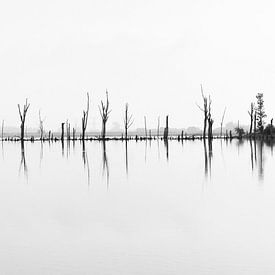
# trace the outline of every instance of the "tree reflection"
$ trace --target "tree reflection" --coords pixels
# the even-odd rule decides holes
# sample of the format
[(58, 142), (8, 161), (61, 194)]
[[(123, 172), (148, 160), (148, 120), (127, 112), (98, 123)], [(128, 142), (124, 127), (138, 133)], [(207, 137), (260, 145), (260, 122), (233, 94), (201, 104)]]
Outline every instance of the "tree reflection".
[(23, 171), (26, 178), (28, 178), (28, 169), (26, 161), (25, 152), (24, 140), (23, 142), (22, 140), (21, 145), (21, 158), (19, 170), (19, 173), (21, 173), (23, 167)]
[(107, 183), (107, 187), (109, 187), (109, 168), (107, 155), (106, 150), (106, 144), (105, 140), (102, 140), (102, 144), (103, 156), (103, 174), (106, 174)]
[(258, 178), (261, 182), (264, 178), (264, 141), (262, 140), (255, 140), (254, 138), (253, 142), (250, 138), (249, 142), (250, 146), (250, 159), (252, 171), (254, 170), (255, 166), (258, 167)]
[[(204, 150), (204, 165), (205, 177), (207, 178), (209, 174), (211, 178), (211, 170), (213, 154), (212, 141), (210, 138), (207, 143), (206, 140), (203, 140)], [(208, 144), (208, 149), (207, 147)]]
[(64, 156), (64, 140), (61, 140), (62, 156), (63, 158)]
[(125, 159), (126, 171), (127, 176), (128, 174), (128, 140), (125, 140)]
[[(254, 152), (251, 138), (249, 141), (250, 147), (250, 154), (251, 166), (253, 172), (254, 169)], [(254, 141), (255, 143), (255, 140)]]
[(168, 140), (166, 139), (164, 139), (164, 143), (166, 151), (166, 158), (168, 162), (169, 160), (169, 147)]
[(258, 164), (259, 180), (261, 180), (261, 182), (264, 178), (264, 166), (263, 149), (263, 140), (262, 140), (258, 142), (258, 146), (259, 158)]
[(204, 146), (204, 167), (205, 175), (207, 178), (208, 174), (208, 155), (206, 143), (206, 142), (205, 138), (203, 142)]
[(41, 169), (41, 165), (43, 158), (44, 152), (43, 148), (44, 150), (43, 145), (43, 141), (40, 141), (40, 163), (39, 164)]
[(89, 161), (87, 153), (85, 144), (85, 140), (82, 140), (82, 158), (84, 166), (84, 170), (87, 170), (87, 174), (88, 186), (89, 186), (91, 181), (90, 172), (90, 168)]

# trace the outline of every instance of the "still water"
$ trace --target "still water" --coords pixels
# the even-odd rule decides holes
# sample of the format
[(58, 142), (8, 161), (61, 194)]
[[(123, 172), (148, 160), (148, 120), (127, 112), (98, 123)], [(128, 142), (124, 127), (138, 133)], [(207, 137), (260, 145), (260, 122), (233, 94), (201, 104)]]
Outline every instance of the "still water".
[(84, 149), (80, 142), (61, 145), (61, 143), (25, 143), (23, 151), (19, 143), (6, 143), (0, 145), (0, 274), (94, 274), (105, 275), (158, 274), (275, 274), (275, 159), (272, 145), (267, 143), (234, 140), (230, 142), (214, 140), (212, 146), (199, 141), (170, 142), (164, 145), (163, 141), (141, 142), (129, 141), (126, 148), (125, 142), (111, 141), (105, 144), (95, 141), (86, 143)]

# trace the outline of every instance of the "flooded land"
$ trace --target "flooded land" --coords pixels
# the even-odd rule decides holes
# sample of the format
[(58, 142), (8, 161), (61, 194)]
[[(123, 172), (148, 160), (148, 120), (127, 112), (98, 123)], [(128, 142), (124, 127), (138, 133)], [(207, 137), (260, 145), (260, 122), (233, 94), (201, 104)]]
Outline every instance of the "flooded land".
[(102, 142), (98, 141), (76, 142), (25, 142), (24, 147), (18, 142), (5, 142), (0, 145), (0, 244), (1, 274), (100, 274), (104, 275), (159, 274), (275, 274), (275, 268), (275, 158), (273, 154), (273, 144), (261, 141), (235, 139), (231, 141), (215, 140), (210, 144), (201, 140), (189, 141), (132, 141), (127, 142), (117, 141)]

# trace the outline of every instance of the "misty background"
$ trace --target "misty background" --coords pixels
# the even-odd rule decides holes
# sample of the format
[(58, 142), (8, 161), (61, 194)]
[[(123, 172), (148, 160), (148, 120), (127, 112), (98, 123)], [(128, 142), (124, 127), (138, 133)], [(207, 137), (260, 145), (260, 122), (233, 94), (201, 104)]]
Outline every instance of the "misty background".
[(87, 130), (99, 129), (101, 123), (98, 108), (101, 99), (105, 99), (105, 89), (109, 91), (110, 107), (112, 111), (108, 122), (107, 131), (115, 127), (122, 127), (125, 103), (129, 102), (129, 111), (133, 114), (135, 121), (133, 129), (143, 127), (143, 117), (147, 116), (147, 129), (156, 128), (159, 115), (163, 127), (165, 115), (169, 114), (171, 128), (186, 128), (190, 126), (202, 127), (202, 114), (195, 103), (201, 103), (200, 85), (202, 82), (206, 94), (210, 93), (213, 101), (214, 128), (218, 127), (225, 107), (227, 107), (225, 122), (240, 120), (240, 124), (249, 124), (249, 117), (247, 111), (257, 92), (264, 92), (265, 106), (269, 120), (274, 114), (275, 68), (275, 37), (273, 29), (275, 22), (275, 1), (204, 1), (200, 0), (188, 1), (122, 1), (94, 0), (92, 1), (6, 1), (1, 4), (0, 17), (0, 95), (0, 120), (5, 120), (5, 125), (20, 127), (17, 103), (23, 104), (27, 97), (31, 104), (27, 117), (27, 127), (38, 127), (38, 110), (45, 119), (45, 128), (56, 130), (60, 128), (60, 124), (68, 119), (72, 126), (80, 126), (82, 111), (86, 105), (86, 91), (91, 95), (91, 108)]

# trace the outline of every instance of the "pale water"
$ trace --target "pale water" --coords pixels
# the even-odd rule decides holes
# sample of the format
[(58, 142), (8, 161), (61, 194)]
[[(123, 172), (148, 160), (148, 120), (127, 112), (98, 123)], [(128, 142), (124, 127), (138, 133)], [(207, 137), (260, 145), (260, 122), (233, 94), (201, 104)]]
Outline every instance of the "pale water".
[(87, 142), (84, 151), (80, 142), (65, 144), (62, 149), (61, 143), (25, 143), (24, 152), (18, 143), (0, 143), (0, 274), (85, 274), (114, 275), (149, 274), (275, 274), (275, 158), (272, 145), (265, 143), (234, 140), (230, 142), (213, 140), (212, 150), (201, 141), (170, 141), (167, 147), (162, 141), (142, 142), (129, 141), (126, 149), (125, 142), (108, 141), (104, 147), (99, 141)]

